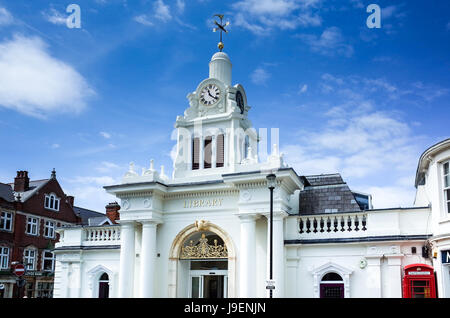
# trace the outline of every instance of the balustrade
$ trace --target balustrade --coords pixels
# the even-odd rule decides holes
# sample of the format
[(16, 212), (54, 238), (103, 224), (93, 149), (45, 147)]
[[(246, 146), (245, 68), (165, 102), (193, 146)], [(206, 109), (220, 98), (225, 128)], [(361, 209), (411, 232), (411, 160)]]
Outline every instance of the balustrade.
[(335, 214), (313, 215), (300, 216), (298, 221), (299, 231), (300, 234), (308, 234), (313, 235), (319, 233), (329, 233), (331, 237), (338, 233), (345, 234), (351, 231), (353, 235), (357, 232), (363, 232), (367, 230), (367, 213), (349, 213), (347, 214)]
[(85, 231), (85, 241), (90, 242), (105, 242), (120, 241), (120, 227), (116, 226), (114, 227), (106, 227), (86, 228)]

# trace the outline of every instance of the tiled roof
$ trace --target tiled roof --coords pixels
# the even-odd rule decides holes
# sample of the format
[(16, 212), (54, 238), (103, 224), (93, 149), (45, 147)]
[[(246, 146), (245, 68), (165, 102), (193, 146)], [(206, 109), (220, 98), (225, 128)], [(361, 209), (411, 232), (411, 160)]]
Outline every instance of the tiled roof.
[(107, 216), (105, 214), (90, 210), (74, 206), (73, 209), (77, 216), (79, 216), (82, 220), (82, 224), (84, 225), (88, 225), (89, 223), (89, 218), (94, 218), (101, 217), (103, 218)]
[[(30, 181), (28, 190), (23, 192), (18, 192), (14, 191), (14, 196), (17, 197), (19, 193), (22, 201), (20, 202), (24, 202), (34, 195), (34, 193), (50, 181), (50, 179), (44, 179), (42, 180), (38, 180)], [(14, 185), (14, 183), (9, 183), (9, 187), (13, 189)]]
[(343, 180), (340, 174), (333, 174), (329, 175), (304, 176), (311, 185), (306, 187), (300, 192), (299, 203), (299, 214), (318, 214), (342, 212), (355, 211), (361, 211), (360, 207), (356, 201), (354, 195), (348, 186)]
[(12, 189), (8, 184), (0, 183), (0, 198), (1, 198), (8, 202), (14, 202), (14, 197)]

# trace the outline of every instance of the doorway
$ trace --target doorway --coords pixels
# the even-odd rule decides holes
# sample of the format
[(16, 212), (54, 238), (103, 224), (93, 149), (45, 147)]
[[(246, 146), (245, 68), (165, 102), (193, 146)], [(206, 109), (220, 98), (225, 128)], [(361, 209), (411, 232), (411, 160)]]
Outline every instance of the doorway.
[(344, 298), (344, 286), (342, 277), (339, 274), (332, 272), (325, 274), (321, 281), (320, 286), (320, 298)]
[(228, 278), (227, 261), (220, 261), (192, 260), (190, 265), (189, 294), (189, 298), (227, 298), (228, 282)]

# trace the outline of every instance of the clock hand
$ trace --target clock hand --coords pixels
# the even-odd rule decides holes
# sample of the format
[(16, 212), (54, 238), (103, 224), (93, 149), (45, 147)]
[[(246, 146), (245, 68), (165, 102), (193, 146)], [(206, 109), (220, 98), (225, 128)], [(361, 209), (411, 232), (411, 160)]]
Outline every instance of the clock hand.
[(207, 90), (210, 97), (211, 96), (214, 100), (215, 97), (211, 95), (210, 90)]

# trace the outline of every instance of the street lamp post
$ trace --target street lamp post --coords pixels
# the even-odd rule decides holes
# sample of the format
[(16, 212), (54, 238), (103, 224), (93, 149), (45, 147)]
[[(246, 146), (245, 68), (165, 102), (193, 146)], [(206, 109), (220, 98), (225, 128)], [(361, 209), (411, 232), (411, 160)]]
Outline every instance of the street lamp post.
[[(270, 218), (269, 222), (270, 236), (270, 247), (269, 274), (269, 278), (272, 282), (273, 278), (273, 191), (276, 185), (276, 175), (274, 174), (270, 174), (266, 176), (267, 181), (267, 185), (270, 191)], [(273, 298), (273, 289), (270, 289), (270, 298)]]

